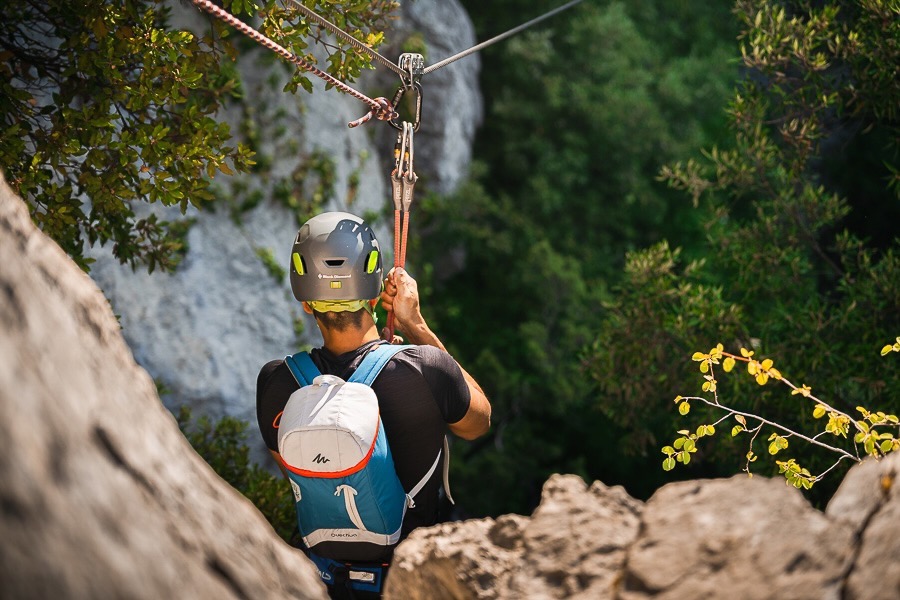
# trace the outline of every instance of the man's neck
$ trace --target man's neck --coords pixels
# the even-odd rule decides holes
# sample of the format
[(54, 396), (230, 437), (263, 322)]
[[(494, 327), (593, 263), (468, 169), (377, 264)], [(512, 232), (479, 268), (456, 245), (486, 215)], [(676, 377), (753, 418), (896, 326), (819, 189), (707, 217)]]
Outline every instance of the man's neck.
[(340, 355), (354, 350), (367, 343), (380, 339), (377, 328), (373, 323), (371, 326), (357, 329), (355, 328), (350, 328), (343, 331), (333, 331), (321, 328), (324, 342), (324, 348), (336, 355)]

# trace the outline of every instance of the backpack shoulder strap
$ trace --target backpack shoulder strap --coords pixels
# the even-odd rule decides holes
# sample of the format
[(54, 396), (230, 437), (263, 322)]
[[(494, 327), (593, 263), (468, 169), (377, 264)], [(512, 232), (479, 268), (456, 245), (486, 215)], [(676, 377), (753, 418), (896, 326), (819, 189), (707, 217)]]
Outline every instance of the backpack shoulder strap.
[(361, 383), (370, 386), (380, 372), (390, 359), (398, 352), (411, 347), (408, 345), (401, 345), (379, 344), (369, 351), (348, 381), (351, 382)]
[(314, 379), (321, 374), (321, 373), (312, 360), (307, 352), (301, 352), (284, 358), (284, 362), (289, 368), (294, 378), (301, 387), (311, 385)]
[[(364, 358), (348, 381), (360, 383), (370, 386), (382, 369), (393, 356), (400, 351), (412, 347), (408, 345), (397, 345), (381, 344), (372, 349)], [(415, 508), (414, 499), (431, 477), (444, 456), (444, 469), (443, 478), (445, 491), (451, 503), (455, 504), (450, 493), (448, 476), (449, 460), (449, 447), (447, 439), (444, 435), (443, 449), (439, 450), (436, 458), (431, 467), (407, 495), (407, 508)]]

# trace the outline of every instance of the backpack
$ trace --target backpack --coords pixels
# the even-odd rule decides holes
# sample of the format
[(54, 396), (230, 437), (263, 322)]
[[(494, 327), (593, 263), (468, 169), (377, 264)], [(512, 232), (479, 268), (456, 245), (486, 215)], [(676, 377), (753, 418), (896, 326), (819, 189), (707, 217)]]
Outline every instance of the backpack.
[(387, 362), (398, 352), (411, 346), (381, 344), (369, 351), (348, 381), (332, 375), (321, 375), (306, 351), (286, 357), (285, 362), (301, 388), (290, 396), (281, 418), (278, 433), (278, 448), (295, 497), (299, 531), (307, 549), (318, 556), (338, 560), (378, 561), (387, 559), (400, 539), (403, 520), (407, 509), (415, 506), (414, 498), (431, 477), (441, 460), (440, 450), (430, 469), (407, 494), (397, 475), (379, 414), (378, 399), (370, 386)]

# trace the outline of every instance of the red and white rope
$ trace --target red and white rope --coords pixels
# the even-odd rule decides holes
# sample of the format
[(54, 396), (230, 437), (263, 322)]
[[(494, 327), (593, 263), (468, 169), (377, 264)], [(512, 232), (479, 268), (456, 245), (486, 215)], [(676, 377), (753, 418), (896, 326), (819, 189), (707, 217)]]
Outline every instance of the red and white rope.
[(207, 0), (191, 0), (196, 6), (235, 28), (239, 31), (264, 47), (274, 52), (300, 68), (320, 78), (329, 83), (339, 90), (369, 105), (371, 109), (367, 115), (350, 123), (349, 127), (355, 127), (370, 120), (373, 116), (380, 120), (390, 120), (397, 116), (388, 99), (381, 97), (373, 99), (344, 83), (307, 61), (301, 58), (271, 39), (250, 27), (226, 11)]

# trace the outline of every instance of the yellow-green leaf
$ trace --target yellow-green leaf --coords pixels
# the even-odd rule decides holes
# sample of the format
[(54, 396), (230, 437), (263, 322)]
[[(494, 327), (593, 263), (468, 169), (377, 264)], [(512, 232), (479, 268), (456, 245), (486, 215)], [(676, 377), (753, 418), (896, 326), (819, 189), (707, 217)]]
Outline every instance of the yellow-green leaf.
[(725, 372), (730, 372), (733, 368), (735, 364), (735, 359), (729, 356), (724, 359), (723, 364), (723, 368)]
[(669, 458), (664, 459), (662, 466), (665, 471), (671, 471), (675, 466), (676, 462), (674, 458), (669, 457)]
[(679, 405), (679, 413), (683, 416), (688, 414), (690, 410), (690, 405), (687, 401), (683, 402)]
[(822, 418), (826, 413), (826, 409), (824, 405), (818, 404), (813, 411), (813, 417), (817, 419)]
[(890, 345), (885, 345), (881, 350), (881, 356), (885, 356), (886, 355), (892, 351), (892, 345), (888, 344)]

